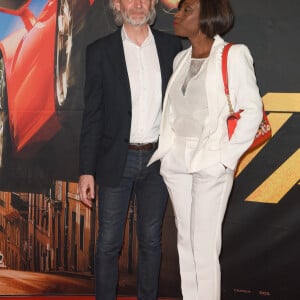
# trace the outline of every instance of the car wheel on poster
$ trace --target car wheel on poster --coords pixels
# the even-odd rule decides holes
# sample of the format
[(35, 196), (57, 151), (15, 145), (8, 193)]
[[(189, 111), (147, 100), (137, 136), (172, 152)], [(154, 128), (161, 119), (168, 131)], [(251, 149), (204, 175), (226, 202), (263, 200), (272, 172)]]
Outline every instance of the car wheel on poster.
[(70, 62), (72, 43), (72, 1), (68, 0), (60, 0), (59, 3), (57, 18), (57, 23), (56, 46), (56, 85), (56, 89), (57, 109), (62, 108), (65, 104), (67, 97), (69, 83), (70, 69)]
[(7, 96), (7, 90), (6, 81), (5, 68), (3, 56), (1, 52), (0, 53), (0, 167), (1, 169), (4, 165), (7, 158), (9, 145), (10, 135), (9, 130), (8, 117)]

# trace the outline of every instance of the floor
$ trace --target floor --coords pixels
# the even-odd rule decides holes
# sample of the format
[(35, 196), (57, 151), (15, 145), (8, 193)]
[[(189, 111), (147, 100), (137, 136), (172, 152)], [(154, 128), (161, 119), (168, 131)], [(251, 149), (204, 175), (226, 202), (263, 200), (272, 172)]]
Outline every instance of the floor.
[[(61, 295), (57, 296), (31, 296), (11, 297), (0, 297), (1, 300), (48, 300), (95, 300), (95, 296), (90, 296), (92, 295), (86, 296), (64, 296)], [(128, 297), (124, 296), (120, 296), (119, 298), (118, 296), (118, 300), (137, 300), (137, 298), (132, 296)], [(159, 300), (180, 300), (177, 298), (169, 298), (161, 297), (163, 298), (159, 298)]]

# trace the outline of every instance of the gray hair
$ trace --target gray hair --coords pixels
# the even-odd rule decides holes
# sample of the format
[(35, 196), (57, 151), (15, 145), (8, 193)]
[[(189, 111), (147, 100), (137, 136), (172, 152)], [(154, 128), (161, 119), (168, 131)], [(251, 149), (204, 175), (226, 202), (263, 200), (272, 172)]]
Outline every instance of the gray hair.
[[(113, 13), (115, 22), (116, 25), (119, 26), (123, 25), (124, 21), (123, 17), (121, 12), (116, 9), (114, 4), (114, 0), (109, 0), (109, 5)], [(156, 11), (155, 6), (150, 10), (147, 23), (150, 25), (152, 25), (154, 22), (156, 18)], [(155, 1), (155, 5), (159, 4), (158, 3), (158, 0), (153, 0)]]

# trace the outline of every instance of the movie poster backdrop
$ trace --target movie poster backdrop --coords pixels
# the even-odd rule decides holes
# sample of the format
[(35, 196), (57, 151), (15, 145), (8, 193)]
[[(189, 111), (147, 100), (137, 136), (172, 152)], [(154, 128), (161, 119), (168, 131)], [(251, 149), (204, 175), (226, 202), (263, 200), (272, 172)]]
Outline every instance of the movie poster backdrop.
[[(91, 211), (80, 203), (77, 187), (78, 171), (78, 149), (83, 100), (85, 49), (88, 44), (116, 29), (107, 0), (0, 0), (0, 295), (93, 295), (95, 286), (94, 265), (95, 242), (97, 234), (97, 202)], [(300, 299), (298, 278), (300, 245), (298, 234), (300, 227), (300, 137), (300, 76), (299, 65), (300, 41), (296, 31), (300, 26), (300, 2), (295, 0), (255, 0), (249, 1), (231, 0), (236, 16), (232, 30), (224, 37), (230, 42), (248, 44), (254, 59), (257, 78), (264, 104), (272, 126), (273, 138), (261, 147), (245, 155), (236, 171), (236, 179), (225, 218), (223, 230), (223, 249), (221, 257), (222, 275), (222, 299)], [(166, 214), (163, 231), (163, 257), (160, 284), (160, 296), (180, 297), (180, 281), (176, 248), (176, 234), (173, 211), (169, 204)], [(133, 198), (129, 207), (123, 250), (120, 259), (120, 279), (119, 294), (135, 294), (135, 270), (137, 258), (137, 244), (135, 228), (136, 209)], [(177, 0), (161, 0), (157, 9), (158, 16), (155, 27), (173, 34), (172, 24)], [(188, 47), (188, 41), (182, 40), (184, 47)]]

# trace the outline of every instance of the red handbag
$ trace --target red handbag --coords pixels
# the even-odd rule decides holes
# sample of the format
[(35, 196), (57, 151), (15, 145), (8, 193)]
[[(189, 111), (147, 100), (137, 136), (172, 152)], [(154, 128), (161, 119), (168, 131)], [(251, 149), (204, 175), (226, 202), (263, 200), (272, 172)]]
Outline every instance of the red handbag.
[[(226, 95), (230, 113), (230, 115), (227, 120), (228, 133), (229, 139), (230, 139), (237, 125), (238, 121), (241, 117), (241, 112), (244, 110), (241, 110), (234, 112), (230, 98), (228, 83), (227, 59), (229, 50), (232, 44), (228, 43), (230, 44), (225, 45), (223, 50), (222, 57), (222, 72), (223, 80), (225, 95)], [(248, 150), (251, 150), (261, 145), (271, 138), (272, 134), (271, 131), (271, 127), (265, 111), (263, 109), (263, 117), (262, 121), (259, 126), (258, 130), (256, 134), (253, 142)]]

